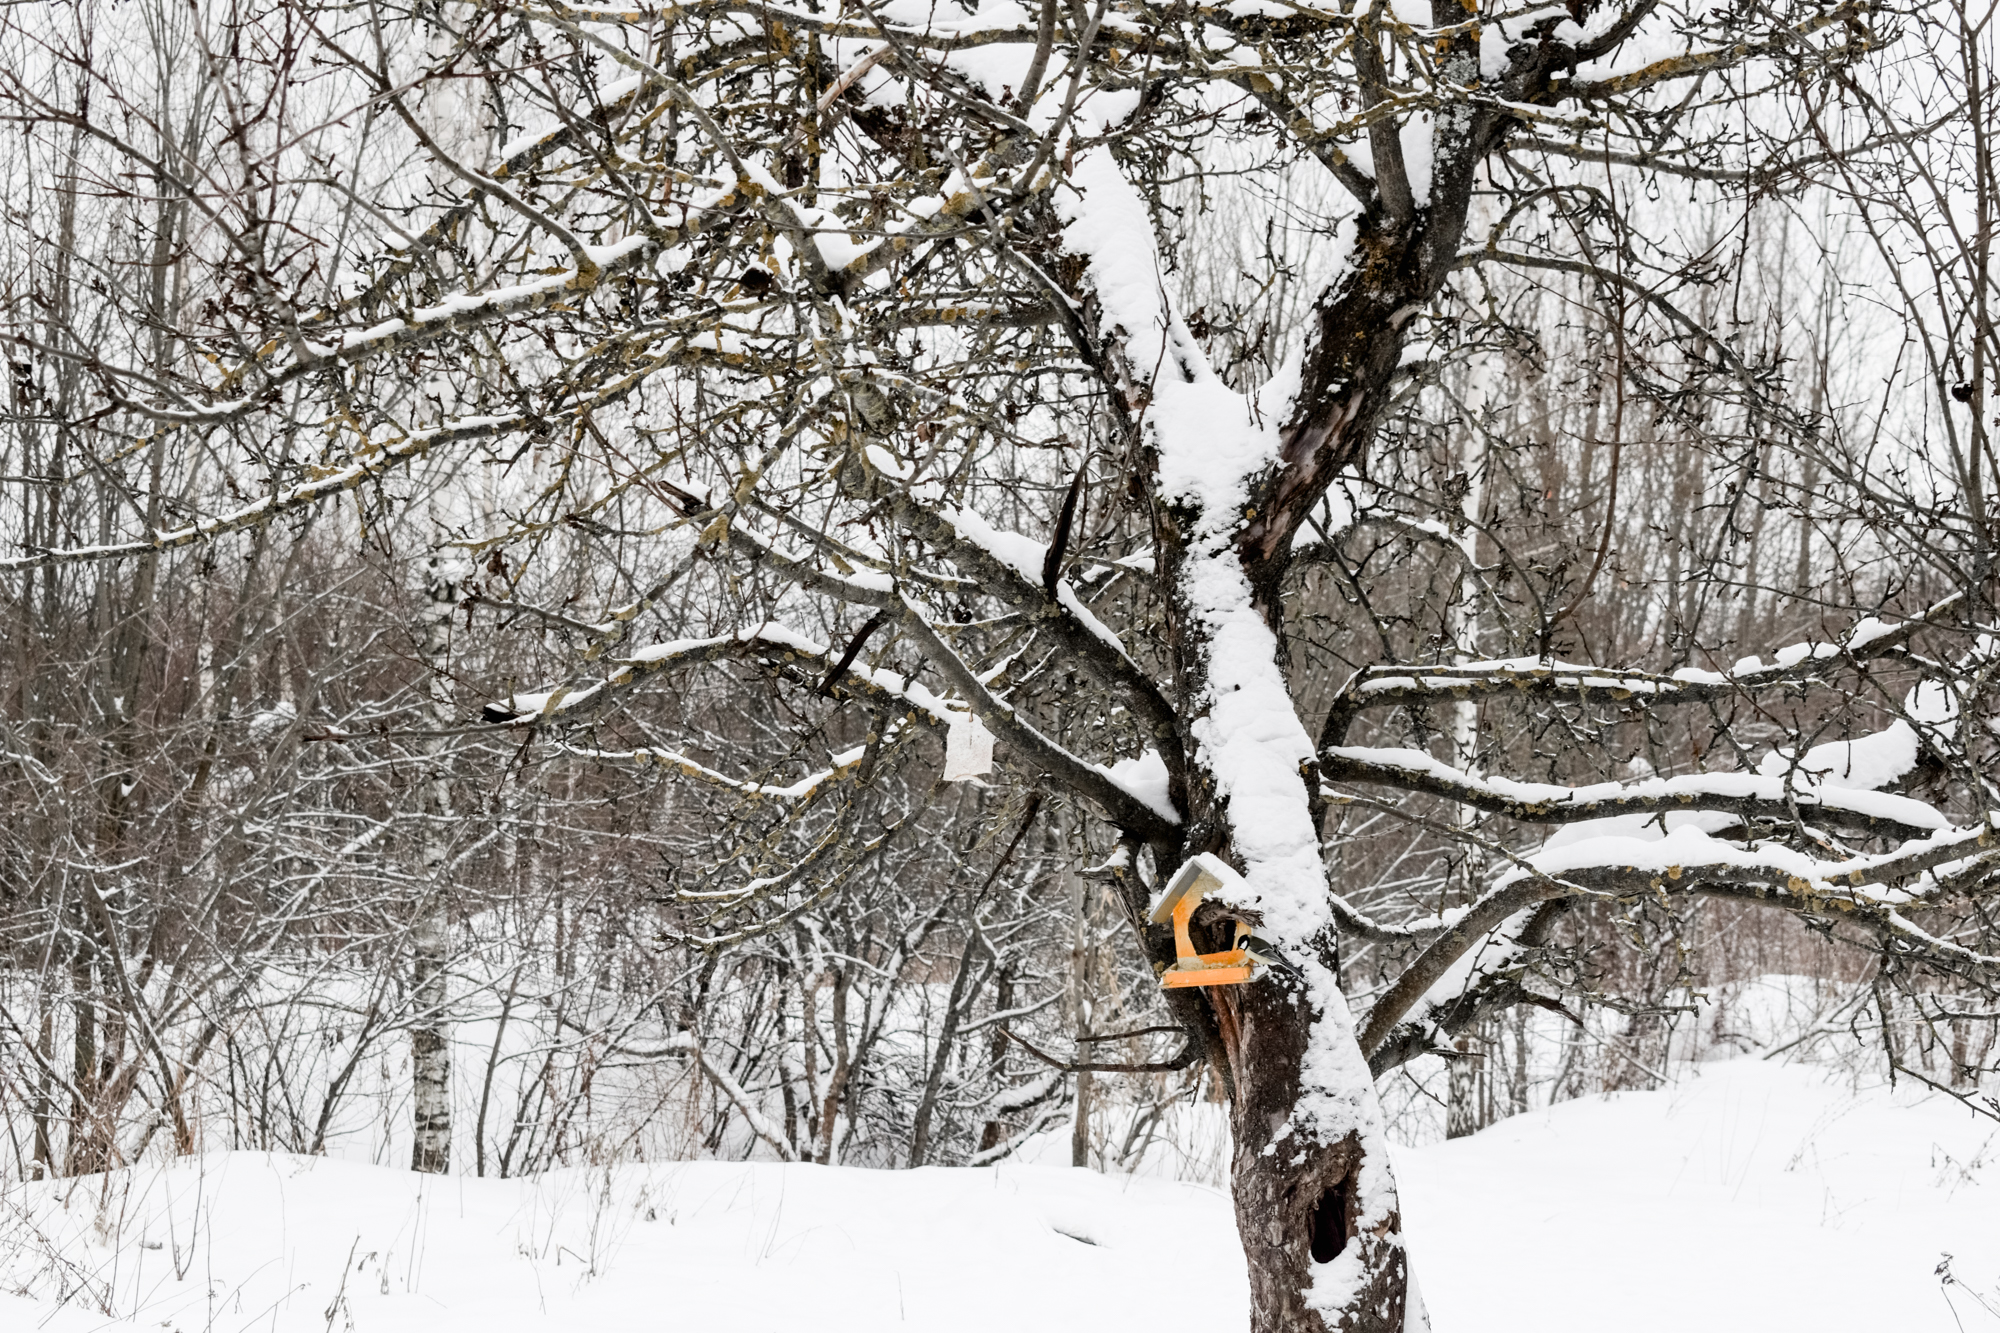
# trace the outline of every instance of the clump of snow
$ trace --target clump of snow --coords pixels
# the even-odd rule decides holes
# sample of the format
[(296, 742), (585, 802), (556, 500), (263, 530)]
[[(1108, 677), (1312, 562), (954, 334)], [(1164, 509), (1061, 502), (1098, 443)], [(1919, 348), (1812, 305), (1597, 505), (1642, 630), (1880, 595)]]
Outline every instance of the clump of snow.
[(1169, 774), (1164, 760), (1157, 750), (1150, 749), (1138, 756), (1118, 761), (1108, 766), (1097, 766), (1105, 775), (1170, 823), (1179, 824), (1180, 816), (1169, 797)]
[(1794, 771), (1810, 785), (1876, 793), (1904, 779), (1916, 768), (1922, 753), (1918, 728), (1948, 741), (1959, 712), (1958, 703), (1950, 688), (1941, 682), (1924, 681), (1906, 694), (1903, 708), (1911, 721), (1897, 720), (1884, 730), (1851, 740), (1814, 745), (1794, 760), (1793, 751), (1777, 750), (1760, 761), (1760, 773), (1783, 776)]
[(1907, 693), (1905, 700), (1905, 712), (1920, 726), (1937, 728), (1948, 733), (1950, 726), (1959, 716), (1959, 705), (1956, 697), (1948, 685), (1938, 681), (1923, 681)]
[(1569, 848), (1603, 839), (1621, 839), (1648, 842), (1658, 841), (1680, 829), (1691, 829), (1704, 833), (1714, 833), (1726, 830), (1737, 822), (1735, 817), (1724, 813), (1673, 811), (1663, 815), (1629, 814), (1582, 821), (1560, 827), (1542, 843), (1541, 851)]
[[(1332, 747), (1326, 754), (1388, 769), (1420, 774), (1506, 800), (1549, 808), (1630, 799), (1680, 798), (1691, 802), (1706, 797), (1796, 801), (1802, 807), (1820, 807), (1894, 820), (1920, 828), (1947, 828), (1948, 818), (1926, 802), (1874, 789), (1904, 775), (1915, 762), (1915, 735), (1900, 721), (1890, 731), (1856, 741), (1814, 748), (1794, 771), (1784, 751), (1764, 758), (1758, 773), (1725, 771), (1587, 784), (1574, 787), (1473, 774), (1459, 770), (1423, 751), (1399, 747)], [(1544, 845), (1558, 847), (1599, 830), (1640, 827), (1635, 821), (1657, 822), (1657, 816), (1619, 816), (1567, 825)], [(1674, 812), (1665, 816), (1667, 829), (1691, 823), (1713, 833), (1735, 821), (1727, 815)]]
[[(1898, 720), (1885, 730), (1850, 741), (1833, 742), (1814, 746), (1796, 757), (1796, 770), (1806, 784), (1873, 792), (1895, 783), (1915, 768), (1920, 753), (1916, 731), (1906, 722)], [(1760, 760), (1759, 773), (1780, 778), (1794, 769), (1794, 755), (1778, 749)]]
[(1435, 150), (1435, 134), (1432, 115), (1426, 111), (1412, 115), (1398, 127), (1399, 143), (1404, 162), (1405, 172), (1414, 202), (1419, 209), (1430, 206)]
[(297, 708), (291, 701), (280, 701), (270, 708), (257, 711), (250, 719), (248, 728), (251, 739), (260, 742), (266, 741), (292, 725), (297, 719)]

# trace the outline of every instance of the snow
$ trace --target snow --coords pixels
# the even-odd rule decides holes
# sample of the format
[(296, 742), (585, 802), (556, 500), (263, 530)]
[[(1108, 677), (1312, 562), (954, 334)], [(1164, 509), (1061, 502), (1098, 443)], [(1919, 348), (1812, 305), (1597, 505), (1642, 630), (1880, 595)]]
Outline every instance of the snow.
[(1162, 912), (1168, 896), (1178, 885), (1189, 884), (1205, 872), (1215, 885), (1205, 891), (1210, 900), (1221, 903), (1233, 903), (1241, 901), (1244, 891), (1243, 879), (1233, 867), (1212, 853), (1199, 853), (1188, 858), (1174, 875), (1155, 884), (1149, 898), (1146, 918), (1155, 923), (1163, 922)]
[[(568, 1169), (532, 1179), (437, 1177), (331, 1159), (238, 1151), (75, 1180), (12, 1186), (0, 1203), (0, 1326), (60, 1333), (418, 1333), (619, 1333), (637, 1329), (1018, 1331), (1029, 1283), (1033, 1323), (1059, 1333), (1150, 1333), (1167, 1326), (1242, 1333), (1248, 1295), (1228, 1196), (1205, 1185), (1026, 1164), (910, 1171), (711, 1161)], [(1698, 1327), (1718, 1333), (2000, 1333), (2000, 1132), (1950, 1099), (1813, 1067), (1742, 1058), (1700, 1064), (1665, 1091), (1587, 1097), (1509, 1118), (1470, 1138), (1394, 1150), (1413, 1264), (1436, 1333), (1663, 1333)], [(1936, 1271), (1947, 1254), (1956, 1285), (1945, 1287)], [(1046, 1142), (1067, 1153), (1067, 1127)]]
[[(610, 1333), (646, 1329), (870, 1331), (900, 1327), (1017, 1333), (1024, 1283), (1055, 1328), (1140, 1330), (1172, 1323), (1189, 1307), (1240, 1328), (1248, 1295), (1227, 1198), (1203, 1186), (1029, 1166), (896, 1172), (793, 1164), (701, 1162), (560, 1171), (536, 1180), (419, 1177), (409, 1172), (295, 1156), (233, 1153), (82, 1184), (64, 1209), (58, 1188), (31, 1186), (11, 1210), (0, 1325), (69, 1333), (123, 1330), (403, 1333)], [(30, 1217), (67, 1261), (109, 1285), (123, 1320), (108, 1321), (77, 1300), (53, 1313), (54, 1272), (27, 1224)], [(1216, 1256), (1216, 1272), (1184, 1285), (1161, 1281), (1160, 1258), (1191, 1250)], [(101, 1188), (107, 1186), (114, 1245), (96, 1234)], [(10, 1294), (24, 1283), (42, 1300)]]
[[(1660, 833), (1655, 826), (1633, 833), (1599, 827), (1590, 835), (1565, 844), (1552, 841), (1523, 859), (1538, 872), (1552, 876), (1606, 866), (1677, 875), (1684, 867), (1774, 869), (1815, 886), (1828, 886), (1834, 872), (1831, 865), (1785, 847), (1761, 843), (1746, 846), (1713, 837), (1691, 821)], [(1497, 877), (1495, 887), (1512, 883), (1527, 872), (1517, 867)]]
[(1498, 83), (1508, 72), (1510, 51), (1538, 24), (1552, 18), (1567, 19), (1569, 15), (1567, 8), (1559, 5), (1537, 7), (1529, 6), (1521, 13), (1507, 13), (1503, 5), (1497, 12), (1490, 7), (1480, 36), (1481, 78), (1488, 83)]
[[(1739, 681), (1747, 685), (1763, 683), (1753, 678), (1780, 672), (1808, 661), (1826, 661), (1844, 654), (1858, 656), (1886, 638), (1904, 633), (1916, 622), (1885, 623), (1874, 616), (1859, 620), (1842, 642), (1808, 641), (1777, 648), (1769, 664), (1756, 655), (1743, 657), (1726, 673), (1692, 667), (1678, 668), (1663, 678), (1547, 658), (1521, 657), (1456, 663), (1450, 676), (1439, 673), (1417, 675), (1385, 673), (1383, 667), (1372, 668), (1357, 688), (1362, 693), (1417, 689), (1446, 690), (1469, 688), (1491, 678), (1553, 677), (1557, 686), (1661, 693), (1664, 683), (1713, 686)], [(1949, 714), (1954, 707), (1936, 684), (1925, 683), (1912, 692), (1906, 705), (1913, 717), (1928, 721), (1928, 710), (1943, 709)], [(1937, 603), (1927, 615), (1939, 612), (1957, 600), (1956, 594)], [(1419, 530), (1427, 525), (1413, 522), (1410, 526)]]
[[(1959, 712), (1958, 701), (1951, 688), (1942, 682), (1925, 680), (1905, 695), (1905, 710), (1914, 721), (1927, 728), (1938, 728), (1947, 735)], [(1968, 662), (1968, 666), (1976, 666), (1976, 662)]]
[[(626, 660), (633, 663), (648, 664), (672, 659), (687, 653), (729, 642), (739, 637), (749, 640), (771, 626), (760, 626), (753, 630), (747, 631), (741, 636), (731, 635), (679, 639), (652, 644), (633, 651)], [(816, 644), (803, 645), (811, 652), (821, 652), (821, 647)]]
[[(1665, 1091), (1586, 1098), (1504, 1120), (1478, 1135), (1399, 1154), (1397, 1161), (1409, 1244), (1436, 1333), (1563, 1333), (1612, 1328), (1628, 1333), (1705, 1329), (1720, 1333), (1850, 1333), (1894, 1329), (1904, 1333), (1992, 1333), (2000, 1313), (2000, 1174), (1992, 1164), (2000, 1127), (1945, 1098), (1849, 1084), (1832, 1071), (1747, 1058), (1711, 1064)], [(1965, 1289), (1944, 1290), (1934, 1271), (1946, 1253)]]
[[(54, 557), (71, 560), (90, 560), (138, 554), (146, 550), (167, 550), (253, 526), (273, 514), (301, 508), (356, 486), (361, 480), (382, 474), (420, 455), (439, 439), (475, 437), (512, 423), (517, 419), (486, 415), (455, 418), (437, 427), (414, 431), (400, 438), (383, 441), (354, 456), (346, 465), (332, 468), (309, 480), (225, 513), (173, 529), (151, 531), (143, 538), (127, 542), (70, 547), (54, 552), (32, 552), (23, 556), (0, 557), (0, 570), (26, 568)], [(218, 417), (251, 404), (249, 399), (234, 405), (221, 405), (205, 416)]]
[[(562, 122), (554, 121), (515, 136), (501, 145), (494, 155), (495, 163), (502, 165), (564, 127)], [(637, 90), (645, 81), (645, 75), (636, 74), (608, 82), (594, 91), (594, 99), (598, 105), (609, 107)]]
[[(410, 312), (417, 328), (451, 320), (460, 315), (484, 309), (501, 310), (512, 303), (534, 301), (565, 290), (577, 279), (577, 271), (569, 267), (553, 275), (480, 293), (463, 292), (447, 295), (440, 303)], [(644, 252), (652, 240), (640, 234), (606, 246), (585, 246), (585, 252), (591, 262), (603, 269), (616, 270)], [(399, 334), (412, 326), (399, 318), (392, 318), (367, 328), (343, 335), (339, 350), (353, 356)]]
[[(1896, 782), (1915, 768), (1920, 754), (1917, 733), (1908, 723), (1899, 720), (1883, 731), (1849, 741), (1829, 743), (1811, 747), (1796, 759), (1800, 777), (1810, 785), (1872, 792)], [(1782, 778), (1792, 767), (1792, 755), (1781, 750), (1766, 756), (1759, 764), (1760, 774)], [(1946, 822), (1938, 815), (1936, 827)]]
[[(1153, 229), (1143, 201), (1107, 148), (1079, 154), (1070, 178), (1074, 190), (1056, 194), (1066, 247), (1088, 258), (1104, 330), (1120, 340), (1130, 373), (1148, 377), (1150, 396), (1139, 417), (1156, 451), (1158, 494), (1190, 511), (1191, 522), (1177, 592), (1205, 649), (1200, 708), (1188, 731), (1226, 806), (1233, 850), (1243, 863), (1244, 883), (1231, 896), (1260, 913), (1260, 932), (1282, 948), (1314, 939), (1332, 918), (1326, 876), (1303, 773), (1314, 751), (1278, 663), (1276, 639), (1259, 610), (1234, 544), (1256, 484), (1280, 459), (1277, 433), (1252, 400), (1221, 381), (1169, 300)], [(1364, 1147), (1356, 1180), (1355, 1226), (1372, 1231), (1394, 1211), (1396, 1195), (1386, 1165), (1381, 1112), (1346, 1000), (1334, 975), (1316, 956), (1295, 950), (1314, 1014), (1290, 1119), (1273, 1133), (1274, 1144), (1296, 1133), (1302, 1143), (1332, 1144), (1356, 1134)], [(1353, 1299), (1356, 1275), (1337, 1268), (1320, 1274), (1307, 1298), (1314, 1307), (1333, 1315)]]
[(1249, 906), (1264, 912), (1263, 931), (1277, 942), (1310, 938), (1325, 920), (1325, 880), (1300, 769), (1314, 753), (1276, 662), (1276, 640), (1252, 602), (1251, 589), (1229, 543), (1255, 477), (1278, 459), (1276, 432), (1258, 423), (1250, 401), (1218, 380), (1183, 323), (1168, 307), (1156, 246), (1143, 201), (1106, 150), (1080, 154), (1071, 177), (1078, 193), (1059, 196), (1068, 247), (1088, 256), (1107, 327), (1123, 329), (1131, 365), (1154, 373), (1145, 423), (1159, 451), (1159, 492), (1198, 510), (1180, 592), (1208, 639), (1207, 711), (1192, 727), (1195, 740), (1228, 801), (1236, 850), (1245, 863)]
[[(1572, 787), (1500, 777), (1485, 777), (1459, 770), (1420, 750), (1394, 747), (1330, 747), (1326, 754), (1387, 769), (1420, 774), (1524, 805), (1550, 807), (1632, 799), (1693, 801), (1704, 796), (1725, 799), (1795, 800), (1805, 809), (1817, 807), (1895, 820), (1919, 828), (1948, 828), (1947, 816), (1921, 800), (1874, 790), (1900, 778), (1916, 765), (1916, 733), (1900, 721), (1886, 731), (1852, 741), (1809, 748), (1794, 772), (1788, 755), (1781, 751), (1765, 756), (1758, 773), (1718, 772), (1647, 778), (1629, 783), (1607, 782)], [(1726, 818), (1701, 824), (1714, 832), (1734, 822)], [(1608, 821), (1581, 821), (1570, 828), (1608, 827)], [(1568, 830), (1567, 839), (1559, 832), (1548, 845), (1575, 840), (1578, 834)]]
[(248, 729), (252, 739), (260, 742), (265, 741), (292, 725), (297, 720), (297, 707), (289, 701), (280, 701), (271, 708), (258, 710), (249, 720)]
[(1157, 750), (1148, 750), (1139, 756), (1118, 761), (1108, 766), (1095, 764), (1094, 767), (1171, 824), (1178, 824), (1181, 818), (1169, 795), (1169, 774), (1164, 760)]
[(1398, 136), (1407, 179), (1413, 200), (1418, 208), (1428, 208), (1430, 204), (1435, 151), (1432, 118), (1429, 112), (1420, 112), (1412, 115), (1398, 127)]
[(1729, 829), (1739, 823), (1734, 816), (1718, 812), (1696, 811), (1671, 811), (1663, 815), (1646, 813), (1614, 816), (1582, 821), (1560, 827), (1540, 845), (1543, 852), (1590, 843), (1597, 844), (1600, 851), (1609, 845), (1608, 840), (1620, 838), (1654, 843), (1683, 828), (1711, 834)]

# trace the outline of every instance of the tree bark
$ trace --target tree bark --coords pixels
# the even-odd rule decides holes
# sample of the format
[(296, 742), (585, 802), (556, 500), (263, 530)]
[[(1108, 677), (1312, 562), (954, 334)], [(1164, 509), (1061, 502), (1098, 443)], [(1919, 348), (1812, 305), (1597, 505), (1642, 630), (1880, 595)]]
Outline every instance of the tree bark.
[[(1251, 1284), (1252, 1333), (1291, 1333), (1328, 1328), (1347, 1333), (1397, 1333), (1404, 1328), (1407, 1269), (1389, 1164), (1359, 1131), (1328, 1140), (1315, 1134), (1300, 1104), (1314, 1095), (1303, 1076), (1311, 1043), (1330, 1016), (1314, 1015), (1302, 989), (1269, 977), (1248, 986), (1217, 989), (1211, 997), (1234, 1074), (1232, 1181), (1236, 1215)], [(1373, 1107), (1373, 1084), (1354, 1090)]]
[[(1232, 1083), (1233, 1185), (1251, 1284), (1253, 1333), (1402, 1333), (1409, 1281), (1396, 1195), (1374, 1087), (1338, 982), (1338, 935), (1329, 917), (1324, 925), (1281, 939), (1306, 966), (1303, 985), (1269, 973), (1247, 985), (1204, 991)], [(1291, 413), (1278, 430), (1279, 461), (1248, 487), (1249, 504), (1230, 518), (1231, 552), (1275, 643), (1275, 661), (1286, 663), (1283, 586), (1295, 536), (1341, 472), (1363, 461), (1403, 352), (1410, 318), (1440, 291), (1458, 260), (1480, 166), (1504, 141), (1510, 121), (1501, 111), (1481, 108), (1439, 117), (1428, 198), (1411, 198), (1394, 128), (1371, 132), (1379, 188), (1361, 211), (1351, 268), (1316, 301)], [(1156, 536), (1172, 588), (1167, 629), (1180, 692), (1179, 711), (1198, 741), (1187, 776), (1187, 852), (1210, 851), (1234, 861), (1236, 843), (1270, 842), (1270, 830), (1241, 828), (1212, 767), (1212, 748), (1226, 741), (1210, 718), (1220, 699), (1210, 683), (1220, 662), (1201, 608), (1218, 574), (1235, 577), (1227, 559), (1201, 549), (1201, 526), (1216, 519), (1168, 501), (1154, 507)], [(1442, 77), (1467, 86), (1481, 79), (1476, 35), (1457, 35), (1437, 43)], [(1556, 57), (1544, 47), (1506, 76), (1509, 94), (1545, 100)], [(1323, 814), (1315, 754), (1339, 741), (1343, 720), (1333, 719), (1300, 766), (1301, 787), (1316, 830)], [(1441, 27), (1463, 15), (1439, 0), (1432, 7)], [(1311, 917), (1314, 905), (1296, 902), (1290, 910)], [(1467, 749), (1477, 735), (1459, 719)], [(1239, 818), (1264, 820), (1261, 808)]]
[(1481, 1127), (1477, 1094), (1480, 1055), (1475, 1052), (1470, 1038), (1462, 1036), (1453, 1043), (1456, 1056), (1448, 1063), (1446, 1118), (1446, 1139), (1453, 1139), (1473, 1135)]
[[(445, 740), (435, 737), (428, 742), (429, 764), (421, 795), (421, 851), (424, 892), (412, 931), (413, 997), (418, 1017), (412, 1028), (413, 1082), (413, 1170), (441, 1174), (449, 1169), (452, 1129), (451, 1123), (447, 959), (449, 933), (446, 824), (451, 811)], [(429, 571), (424, 646), (433, 730), (443, 731), (452, 720), (449, 662), (450, 631), (456, 599), (455, 584), (442, 560), (434, 557)]]
[[(1075, 869), (1066, 853), (1063, 820), (1054, 817), (1047, 824), (1048, 850), (1056, 867), (1071, 914), (1072, 928), (1067, 1015), (1077, 1051), (1088, 1052), (1096, 1001), (1095, 952), (1097, 925), (1091, 908), (1097, 899), (1092, 887)], [(1090, 1167), (1091, 1123), (1095, 1088), (1093, 1074), (1087, 1070), (1075, 1074), (1071, 1143), (1071, 1167)]]
[[(1012, 1009), (1014, 1000), (1013, 974), (1004, 964), (997, 971), (993, 1012), (1005, 1014)], [(997, 1080), (1004, 1081), (1001, 1077), (1008, 1047), (1003, 1027), (996, 1023), (989, 1038), (988, 1058)], [(977, 1150), (982, 1154), (998, 1146), (1006, 1138), (1006, 1123), (996, 1116), (983, 1124)]]
[[(1401, 357), (1408, 318), (1444, 285), (1463, 235), (1476, 163), (1499, 138), (1496, 120), (1477, 115), (1439, 149), (1432, 197), (1422, 209), (1399, 210), (1377, 198), (1361, 218), (1354, 267), (1319, 299), (1291, 418), (1279, 429), (1279, 462), (1252, 482), (1242, 512), (1220, 517), (1170, 499), (1154, 507), (1155, 532), (1171, 588), (1167, 639), (1175, 660), (1179, 711), (1198, 741), (1187, 772), (1187, 853), (1209, 851), (1241, 865), (1236, 843), (1271, 848), (1289, 838), (1287, 889), (1296, 919), (1280, 937), (1307, 966), (1306, 980), (1296, 984), (1269, 972), (1247, 985), (1203, 992), (1232, 1085), (1233, 1188), (1251, 1284), (1253, 1333), (1402, 1333), (1408, 1283), (1398, 1207), (1374, 1086), (1338, 981), (1338, 937), (1324, 898), (1324, 866), (1316, 892), (1302, 886), (1303, 860), (1315, 857), (1322, 810), (1313, 744), (1297, 760), (1275, 745), (1264, 766), (1298, 763), (1299, 782), (1279, 820), (1309, 819), (1311, 841), (1260, 824), (1274, 817), (1269, 804), (1234, 812), (1215, 758), (1232, 740), (1214, 717), (1225, 697), (1257, 673), (1220, 651), (1211, 606), (1219, 584), (1242, 578), (1271, 637), (1274, 662), (1286, 663), (1283, 590), (1293, 538), (1338, 475), (1363, 457)], [(1229, 654), (1250, 652), (1239, 624)], [(1226, 551), (1211, 545), (1218, 526), (1231, 535)]]
[[(962, 1010), (967, 1004), (966, 990), (978, 944), (976, 902), (968, 911), (965, 927), (967, 938), (961, 953), (947, 1000), (942, 1024), (918, 1106), (914, 1115), (908, 1164), (912, 1168), (926, 1165), (930, 1150), (930, 1126), (951, 1054), (957, 1039)], [(787, 1095), (789, 1107), (789, 1084), (787, 1080)]]
[(67, 1150), (67, 1175), (73, 1176), (102, 1171), (109, 1163), (99, 1136), (100, 1109), (97, 1104), (98, 1061), (96, 1012), (90, 996), (94, 986), (90, 964), (78, 956), (71, 964), (73, 1026), (71, 1111)]
[(51, 996), (45, 988), (37, 991), (37, 1003), (40, 1013), (37, 1037), (38, 1068), (33, 1085), (33, 1179), (41, 1180), (54, 1172), (52, 1125), (55, 1116), (55, 1088), (52, 1073), (55, 1047), (53, 1030), (54, 1010)]
[[(1318, 858), (1317, 773), (1310, 761), (1298, 772), (1298, 787), (1273, 807), (1273, 787), (1261, 793), (1264, 804), (1233, 811), (1214, 762), (1228, 741), (1214, 720), (1214, 694), (1233, 676), (1258, 683), (1239, 663), (1223, 663), (1193, 595), (1183, 595), (1170, 616), (1170, 638), (1197, 737), (1208, 731), (1190, 764), (1187, 852), (1209, 851), (1238, 862), (1237, 842), (1261, 848), (1280, 896), (1291, 895), (1291, 955), (1305, 965), (1299, 978), (1268, 968), (1246, 985), (1203, 988), (1200, 1000), (1176, 1004), (1206, 1010), (1195, 1016), (1232, 1088), (1232, 1194), (1250, 1282), (1252, 1333), (1403, 1333), (1408, 1269), (1400, 1235), (1400, 1214), (1373, 1081), (1339, 983), (1337, 937), (1329, 915), (1317, 926), (1308, 924), (1326, 909), (1324, 869)], [(1195, 946), (1203, 952), (1224, 948), (1233, 925), (1211, 937), (1197, 916)], [(1273, 623), (1274, 661), (1284, 662), (1282, 626)], [(1171, 957), (1172, 945), (1150, 936), (1156, 962)], [(1250, 820), (1293, 826), (1288, 831), (1247, 825)], [(1286, 836), (1295, 840), (1289, 851), (1273, 853)], [(1176, 571), (1177, 588), (1194, 582)]]
[(847, 1018), (847, 1008), (849, 981), (846, 963), (842, 961), (831, 969), (832, 990), (831, 1017), (834, 1034), (834, 1063), (819, 1111), (816, 1159), (820, 1164), (831, 1165), (835, 1162), (836, 1132), (840, 1107), (851, 1072), (851, 1054)]

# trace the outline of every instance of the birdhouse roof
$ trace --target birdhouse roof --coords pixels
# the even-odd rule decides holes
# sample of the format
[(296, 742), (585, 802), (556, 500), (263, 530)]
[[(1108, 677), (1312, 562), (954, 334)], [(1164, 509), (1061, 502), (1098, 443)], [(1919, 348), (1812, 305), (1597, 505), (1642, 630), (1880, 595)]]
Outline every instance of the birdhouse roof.
[(1225, 862), (1212, 854), (1204, 853), (1189, 859), (1172, 876), (1151, 907), (1150, 920), (1157, 925), (1171, 922), (1174, 908), (1191, 893), (1196, 903), (1213, 891), (1241, 883), (1241, 876)]

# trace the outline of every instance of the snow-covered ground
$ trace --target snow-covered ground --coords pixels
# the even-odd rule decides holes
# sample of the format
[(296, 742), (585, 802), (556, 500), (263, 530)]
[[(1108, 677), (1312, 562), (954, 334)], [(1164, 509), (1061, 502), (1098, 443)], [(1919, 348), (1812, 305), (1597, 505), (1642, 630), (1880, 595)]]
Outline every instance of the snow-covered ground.
[[(1847, 1076), (1811, 1066), (1782, 1066), (1751, 1058), (1703, 1065), (1669, 1091), (1577, 1100), (1503, 1121), (1477, 1136), (1404, 1153), (1398, 1160), (1415, 1263), (1438, 1333), (1733, 1331), (1748, 1333), (2000, 1332), (2000, 1125), (1942, 1096), (1853, 1087)], [(1937, 1269), (1948, 1254), (1956, 1283), (1947, 1290)]]
[[(240, 1153), (13, 1191), (0, 1202), (0, 1329), (196, 1333), (486, 1333), (647, 1330), (1052, 1330), (1242, 1329), (1245, 1290), (1227, 1197), (1201, 1185), (1036, 1166), (906, 1172), (707, 1162), (567, 1170), (527, 1182), (433, 1177), (335, 1160)], [(2000, 1129), (1946, 1098), (1863, 1087), (1819, 1068), (1743, 1059), (1702, 1065), (1670, 1091), (1575, 1101), (1512, 1118), (1473, 1138), (1402, 1151), (1398, 1160), (1415, 1263), (1438, 1333), (1642, 1333), (1646, 1330), (2000, 1332)]]

